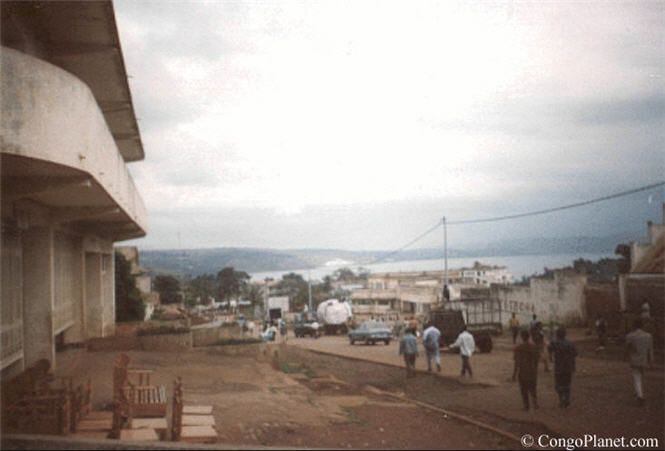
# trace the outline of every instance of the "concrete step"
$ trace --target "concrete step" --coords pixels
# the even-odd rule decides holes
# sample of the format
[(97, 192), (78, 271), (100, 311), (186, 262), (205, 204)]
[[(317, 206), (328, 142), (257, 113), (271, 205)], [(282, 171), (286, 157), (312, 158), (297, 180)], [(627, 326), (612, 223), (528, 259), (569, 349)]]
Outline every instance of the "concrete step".
[(112, 427), (112, 419), (90, 420), (86, 419), (80, 421), (76, 426), (76, 431), (79, 432), (104, 431), (110, 431)]
[(183, 408), (183, 415), (208, 415), (212, 414), (213, 406), (203, 405), (184, 405)]
[(195, 443), (213, 443), (217, 442), (217, 434), (215, 430), (212, 426), (183, 426), (182, 429), (180, 441), (184, 442)]
[(166, 430), (168, 426), (166, 418), (133, 418), (129, 429), (149, 429), (162, 430)]
[(215, 421), (213, 415), (183, 415), (182, 420), (182, 426), (215, 426)]

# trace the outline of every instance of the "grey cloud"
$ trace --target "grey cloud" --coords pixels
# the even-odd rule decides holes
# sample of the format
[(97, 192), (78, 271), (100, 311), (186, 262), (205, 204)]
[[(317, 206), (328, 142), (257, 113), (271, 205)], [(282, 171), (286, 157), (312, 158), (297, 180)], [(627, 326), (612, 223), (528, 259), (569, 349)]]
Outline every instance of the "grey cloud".
[[(575, 119), (584, 124), (604, 125), (637, 124), (642, 123), (662, 122), (665, 118), (665, 95), (657, 94), (657, 95), (634, 98), (609, 101), (591, 102), (577, 108)], [(664, 134), (665, 132), (661, 129), (659, 134)]]

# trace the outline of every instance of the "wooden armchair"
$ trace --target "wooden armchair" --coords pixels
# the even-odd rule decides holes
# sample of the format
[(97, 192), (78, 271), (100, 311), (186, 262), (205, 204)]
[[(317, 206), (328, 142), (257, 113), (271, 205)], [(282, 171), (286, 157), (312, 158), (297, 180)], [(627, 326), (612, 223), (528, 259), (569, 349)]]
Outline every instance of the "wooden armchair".
[(197, 415), (193, 417), (210, 421), (196, 421), (188, 424), (187, 415), (183, 415), (185, 409), (184, 402), (184, 396), (181, 377), (178, 377), (174, 383), (173, 403), (171, 429), (171, 440), (178, 441), (196, 443), (215, 443), (217, 440), (217, 434), (214, 428), (214, 418), (210, 415)]
[[(113, 418), (112, 435), (117, 438), (124, 425), (135, 417), (165, 417), (167, 406), (166, 388), (162, 386), (155, 386), (150, 384), (151, 370), (128, 369), (130, 358), (125, 354), (121, 354), (115, 361), (113, 373), (113, 387), (114, 391), (113, 400)], [(130, 376), (132, 376), (136, 380), (130, 380)]]

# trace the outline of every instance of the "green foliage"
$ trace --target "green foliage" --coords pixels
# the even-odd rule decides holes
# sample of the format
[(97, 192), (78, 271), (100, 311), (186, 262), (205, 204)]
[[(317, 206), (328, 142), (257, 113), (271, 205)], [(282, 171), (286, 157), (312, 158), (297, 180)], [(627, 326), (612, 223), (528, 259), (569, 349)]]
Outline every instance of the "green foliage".
[(279, 363), (281, 371), (287, 374), (296, 374), (301, 373), (305, 375), (309, 379), (316, 377), (316, 374), (314, 370), (304, 365), (298, 364), (292, 364), (284, 361), (280, 361)]
[(263, 297), (263, 291), (261, 286), (254, 284), (249, 283), (244, 286), (242, 294), (242, 298), (251, 302), (251, 306), (250, 308), (253, 312), (253, 307), (256, 305), (262, 305)]
[(229, 301), (230, 300), (239, 298), (244, 288), (247, 284), (250, 278), (249, 274), (243, 271), (237, 271), (232, 267), (226, 267), (217, 273), (218, 293), (219, 300)]
[(218, 283), (216, 277), (210, 274), (205, 274), (189, 280), (185, 281), (185, 303), (189, 306), (193, 306), (199, 304), (209, 305), (211, 298), (215, 298), (218, 294)]
[(160, 294), (160, 302), (163, 304), (169, 304), (180, 303), (182, 300), (182, 296), (180, 292), (180, 282), (175, 277), (168, 275), (157, 275), (154, 281), (154, 290)]
[(333, 276), (336, 281), (340, 281), (351, 282), (357, 280), (357, 276), (355, 274), (350, 268), (345, 267), (336, 270), (333, 274)]
[(275, 295), (288, 296), (292, 307), (296, 310), (300, 309), (303, 306), (308, 303), (309, 296), (308, 293), (308, 284), (301, 275), (294, 273), (283, 274), (282, 278), (277, 285), (274, 293)]
[(121, 253), (115, 252), (115, 283), (116, 321), (120, 322), (133, 321), (142, 321), (145, 317), (145, 307), (135, 283), (135, 278), (131, 274), (131, 264)]
[(142, 328), (137, 331), (137, 336), (165, 335), (172, 334), (184, 334), (190, 332), (190, 328), (186, 327), (171, 325), (163, 325), (156, 327), (148, 327)]

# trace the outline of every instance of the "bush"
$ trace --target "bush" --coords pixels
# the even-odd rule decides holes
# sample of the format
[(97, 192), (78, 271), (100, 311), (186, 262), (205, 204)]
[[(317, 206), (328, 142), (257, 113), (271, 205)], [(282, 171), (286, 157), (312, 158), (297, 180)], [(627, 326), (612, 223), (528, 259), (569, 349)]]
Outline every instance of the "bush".
[(177, 334), (183, 334), (191, 332), (189, 327), (168, 326), (163, 325), (158, 327), (151, 327), (139, 329), (137, 332), (138, 336), (160, 335)]

